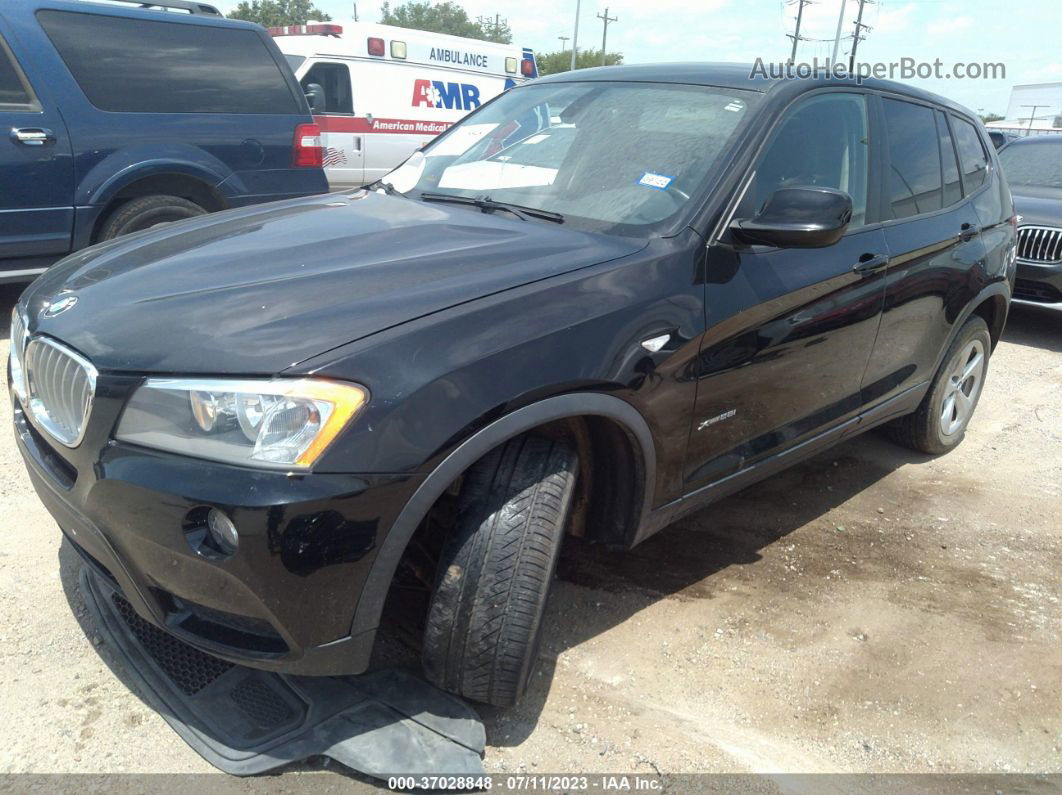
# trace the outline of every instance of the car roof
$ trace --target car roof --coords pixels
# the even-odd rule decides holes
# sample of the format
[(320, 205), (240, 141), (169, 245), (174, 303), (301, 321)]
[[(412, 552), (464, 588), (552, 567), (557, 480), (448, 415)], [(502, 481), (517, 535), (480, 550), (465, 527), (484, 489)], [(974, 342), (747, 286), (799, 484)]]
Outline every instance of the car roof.
[[(806, 87), (831, 86), (860, 86), (904, 95), (943, 106), (967, 116), (975, 116), (969, 109), (946, 98), (910, 85), (883, 79), (855, 77), (837, 78), (822, 70), (813, 77), (767, 77), (752, 64), (717, 62), (675, 62), (597, 67), (545, 76), (537, 79), (533, 83), (554, 82), (570, 82), (574, 80), (648, 82), (700, 85), (752, 91), (769, 94), (779, 91), (794, 91), (796, 83)], [(767, 65), (763, 71), (777, 70), (778, 65)]]

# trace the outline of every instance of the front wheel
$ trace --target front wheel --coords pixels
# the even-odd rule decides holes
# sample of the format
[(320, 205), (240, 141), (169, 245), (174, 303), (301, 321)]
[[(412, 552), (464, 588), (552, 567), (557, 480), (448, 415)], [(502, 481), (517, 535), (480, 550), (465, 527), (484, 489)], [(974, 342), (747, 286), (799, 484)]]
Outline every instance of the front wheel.
[(443, 547), (425, 630), (422, 657), (427, 678), (441, 688), (471, 699), (499, 706), (512, 706), (523, 696), (537, 659), (543, 614), (571, 506), (578, 469), (578, 457), (565, 443), (535, 436), (521, 436), (506, 443), (485, 456), (465, 474), (455, 528)]
[(986, 376), (991, 349), (991, 337), (985, 321), (977, 315), (967, 320), (950, 347), (934, 379), (929, 391), (916, 411), (893, 422), (888, 428), (893, 439), (907, 447), (926, 453), (936, 455), (948, 452), (961, 442), (981, 395)]

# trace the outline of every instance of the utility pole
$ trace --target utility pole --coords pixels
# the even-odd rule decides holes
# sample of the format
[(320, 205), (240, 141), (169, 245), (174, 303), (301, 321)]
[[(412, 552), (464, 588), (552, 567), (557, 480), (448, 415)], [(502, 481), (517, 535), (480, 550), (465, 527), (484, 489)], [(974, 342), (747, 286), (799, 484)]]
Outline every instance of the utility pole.
[(359, 22), (358, 17), (357, 2), (353, 2), (353, 18), (354, 22)]
[(1046, 108), (1051, 106), (1038, 104), (1032, 105), (1028, 105), (1024, 104), (1019, 107), (1026, 108), (1031, 108), (1029, 123), (1026, 133), (1026, 137), (1030, 136), (1036, 112), (1040, 107)]
[(581, 0), (576, 0), (576, 5), (575, 22), (572, 40), (572, 49), (570, 69), (572, 71), (576, 70), (577, 50), (577, 44), (581, 4)]
[(832, 67), (837, 61), (840, 46), (841, 34), (846, 8), (847, 0), (841, 0), (841, 4), (837, 24), (832, 54), (830, 63)]
[[(609, 23), (617, 21), (618, 18), (608, 16), (608, 7), (606, 7), (603, 15), (599, 13), (597, 17), (603, 21), (603, 28), (601, 66), (605, 66), (607, 54), (606, 46), (607, 38), (607, 31)], [(806, 0), (800, 0), (803, 2)]]
[(872, 0), (858, 0), (859, 4), (859, 9), (855, 26), (855, 30), (852, 49), (849, 61), (849, 73), (855, 73), (855, 61), (858, 45), (861, 39), (865, 38), (862, 34), (863, 29), (869, 30), (869, 26), (863, 24), (862, 21), (865, 5)]
[(812, 0), (797, 0), (798, 4), (798, 13), (796, 19), (796, 28), (794, 34), (787, 34), (793, 41), (792, 51), (789, 60), (791, 66), (795, 61), (798, 43), (801, 39), (800, 34), (800, 30), (802, 23), (802, 18), (804, 7), (812, 2)]

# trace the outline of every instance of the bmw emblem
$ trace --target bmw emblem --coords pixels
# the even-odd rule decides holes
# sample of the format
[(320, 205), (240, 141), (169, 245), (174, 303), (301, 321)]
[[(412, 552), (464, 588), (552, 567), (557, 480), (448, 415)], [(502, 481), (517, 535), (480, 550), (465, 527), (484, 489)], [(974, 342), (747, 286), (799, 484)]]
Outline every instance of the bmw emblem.
[(78, 302), (78, 297), (74, 295), (67, 295), (50, 303), (44, 311), (44, 318), (51, 318), (63, 313), (74, 307)]

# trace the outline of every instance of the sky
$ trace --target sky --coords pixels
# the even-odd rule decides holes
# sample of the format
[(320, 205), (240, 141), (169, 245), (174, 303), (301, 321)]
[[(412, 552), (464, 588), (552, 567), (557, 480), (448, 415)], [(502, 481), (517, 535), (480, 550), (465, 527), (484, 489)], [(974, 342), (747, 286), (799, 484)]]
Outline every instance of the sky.
[[(929, 63), (939, 58), (948, 72), (954, 63), (1003, 63), (1006, 72), (1003, 79), (913, 79), (905, 81), (953, 99), (977, 111), (1005, 114), (1012, 85), (1062, 81), (1062, 50), (1059, 46), (1059, 33), (1062, 28), (1062, 2), (1052, 0), (881, 0), (867, 3), (863, 22), (871, 26), (865, 40), (859, 43), (858, 60), (872, 63), (897, 61), (905, 57)], [(581, 0), (579, 46), (601, 47), (602, 21), (596, 17), (607, 7), (610, 16), (619, 18), (608, 27), (608, 50), (623, 52), (625, 64), (690, 60), (781, 63), (789, 56), (798, 0)], [(514, 44), (545, 52), (560, 49), (559, 35), (572, 37), (577, 0), (458, 0), (472, 16), (501, 14), (511, 25)], [(798, 47), (797, 61), (823, 60), (830, 55), (842, 0), (818, 0), (805, 7), (801, 36), (829, 41), (802, 41)], [(317, 6), (340, 22), (353, 19), (354, 0), (315, 0)], [(847, 0), (841, 51), (847, 57), (859, 2)], [(380, 2), (362, 0), (356, 3), (360, 20), (378, 22)], [(223, 11), (235, 6), (235, 0), (217, 2)], [(1062, 107), (1037, 113), (1062, 113)]]

